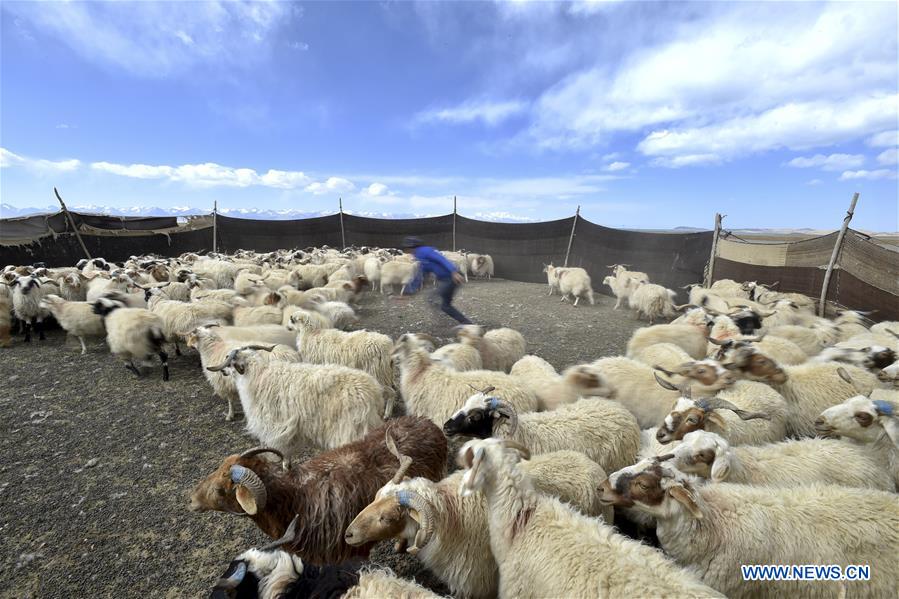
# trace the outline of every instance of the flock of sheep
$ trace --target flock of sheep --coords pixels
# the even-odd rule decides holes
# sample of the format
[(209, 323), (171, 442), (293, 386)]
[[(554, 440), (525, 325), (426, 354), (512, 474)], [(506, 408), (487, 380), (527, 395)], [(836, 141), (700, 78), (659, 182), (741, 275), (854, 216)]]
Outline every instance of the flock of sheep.
[[(673, 317), (673, 322), (642, 327), (633, 334), (623, 355), (594, 358), (558, 372), (540, 356), (526, 355), (525, 337), (510, 328), (457, 327), (458, 341), (441, 347), (425, 332), (409, 332), (396, 339), (359, 328), (353, 305), (366, 289), (404, 288), (415, 279), (415, 262), (395, 250), (309, 248), (305, 250), (169, 258), (133, 257), (122, 265), (86, 259), (73, 268), (7, 267), (0, 278), (0, 345), (7, 344), (13, 315), (27, 340), (49, 315), (78, 340), (105, 336), (110, 349), (138, 377), (147, 359), (159, 359), (167, 381), (169, 349), (194, 348), (213, 392), (228, 403), (227, 420), (235, 419), (238, 403), (258, 447), (228, 456), (191, 492), (192, 511), (222, 511), (249, 518), (275, 542), (237, 555), (211, 590), (214, 597), (435, 597), (432, 591), (363, 562), (376, 542), (393, 539), (396, 551), (413, 555), (458, 597), (889, 597), (899, 588), (899, 322), (869, 325), (863, 313), (844, 311), (831, 320), (814, 316), (815, 301), (750, 282), (717, 281), (709, 288), (691, 286), (689, 304), (676, 306), (673, 291), (649, 282), (647, 275), (617, 264), (605, 281), (619, 300), (650, 321)], [(744, 581), (740, 565), (862, 564), (871, 568), (869, 581)], [(550, 294), (594, 302), (591, 280), (583, 268), (545, 267)], [(465, 275), (492, 276), (491, 257), (446, 253)], [(469, 439), (456, 455), (457, 470), (447, 473), (448, 439)], [(294, 458), (307, 446), (322, 452), (299, 464)]]

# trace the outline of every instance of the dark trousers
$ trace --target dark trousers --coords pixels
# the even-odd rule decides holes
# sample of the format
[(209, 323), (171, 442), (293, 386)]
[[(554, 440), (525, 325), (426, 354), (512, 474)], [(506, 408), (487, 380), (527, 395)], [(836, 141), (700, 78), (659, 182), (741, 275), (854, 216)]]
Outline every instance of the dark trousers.
[(436, 307), (438, 302), (442, 311), (457, 321), (462, 324), (472, 324), (469, 319), (452, 305), (453, 298), (458, 286), (450, 277), (449, 279), (439, 280), (436, 290), (431, 296), (429, 301)]

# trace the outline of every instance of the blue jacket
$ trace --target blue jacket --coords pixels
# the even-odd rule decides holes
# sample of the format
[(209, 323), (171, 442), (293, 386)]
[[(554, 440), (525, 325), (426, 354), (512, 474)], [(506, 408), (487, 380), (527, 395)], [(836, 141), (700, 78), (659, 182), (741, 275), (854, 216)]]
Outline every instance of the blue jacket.
[(445, 280), (450, 278), (458, 269), (437, 250), (429, 246), (421, 246), (413, 250), (413, 254), (420, 264), (420, 271), (422, 276), (428, 273), (433, 273), (438, 280)]

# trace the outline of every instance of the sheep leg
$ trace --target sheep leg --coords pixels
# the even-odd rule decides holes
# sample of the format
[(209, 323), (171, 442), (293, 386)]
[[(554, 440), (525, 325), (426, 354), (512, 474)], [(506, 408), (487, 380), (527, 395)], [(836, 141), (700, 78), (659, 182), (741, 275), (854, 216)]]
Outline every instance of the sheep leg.
[(138, 368), (134, 365), (133, 360), (129, 360), (125, 365), (126, 369), (127, 369), (133, 373), (136, 377), (140, 378), (141, 374)]
[(575, 300), (573, 305), (575, 308), (578, 304), (580, 297), (579, 295), (575, 297)]
[(31, 341), (31, 326), (30, 321), (24, 320), (22, 324), (24, 332), (24, 337), (23, 342), (28, 343)]
[(47, 340), (44, 332), (43, 323), (41, 319), (37, 319), (35, 323), (35, 327), (38, 333), (39, 340), (42, 341)]
[(551, 296), (553, 293), (553, 288), (551, 285), (549, 288), (549, 294), (548, 292), (547, 296)]
[(180, 347), (178, 342), (177, 339), (174, 343), (175, 349), (175, 355), (177, 356), (181, 356), (183, 355), (180, 349)]
[(401, 296), (403, 296), (405, 292), (406, 285), (405, 284), (401, 286), (400, 295)]
[(163, 381), (169, 381), (168, 357), (167, 353), (161, 350), (157, 353), (161, 361), (163, 369)]
[(588, 290), (588, 298), (590, 302), (591, 305), (595, 305), (595, 302), (593, 292), (592, 290)]
[(85, 355), (87, 353), (86, 350), (86, 345), (83, 337), (79, 336), (77, 337), (81, 344), (82, 349), (81, 354), (81, 355)]
[(233, 399), (229, 397), (227, 400), (228, 402), (228, 411), (226, 415), (226, 421), (233, 421), (235, 418), (235, 413)]

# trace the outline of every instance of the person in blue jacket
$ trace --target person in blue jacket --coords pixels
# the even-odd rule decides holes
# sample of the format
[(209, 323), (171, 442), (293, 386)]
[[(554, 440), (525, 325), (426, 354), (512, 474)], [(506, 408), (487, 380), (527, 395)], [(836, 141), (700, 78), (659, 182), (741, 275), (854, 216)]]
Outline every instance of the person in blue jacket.
[(429, 301), (436, 304), (439, 298), (441, 310), (461, 324), (472, 324), (469, 319), (452, 305), (452, 301), (457, 288), (464, 280), (455, 265), (448, 260), (434, 247), (426, 246), (419, 238), (409, 237), (404, 240), (403, 246), (404, 252), (413, 254), (420, 266), (418, 279), (413, 287), (417, 288), (426, 274), (433, 273), (437, 279), (438, 283), (436, 293)]

